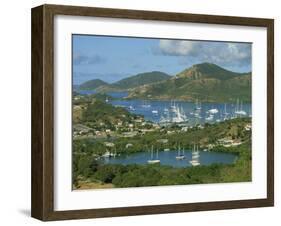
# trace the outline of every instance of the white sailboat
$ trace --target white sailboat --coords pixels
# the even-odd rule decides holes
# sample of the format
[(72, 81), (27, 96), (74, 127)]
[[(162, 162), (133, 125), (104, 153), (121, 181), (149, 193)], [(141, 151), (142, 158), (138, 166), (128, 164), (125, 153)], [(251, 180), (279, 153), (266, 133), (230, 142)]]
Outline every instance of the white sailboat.
[(185, 159), (184, 149), (183, 148), (181, 153), (181, 149), (179, 145), (178, 151), (178, 155), (176, 157), (177, 160), (181, 160)]
[(227, 120), (228, 118), (229, 113), (228, 113), (226, 108), (226, 104), (225, 102), (224, 109), (224, 116), (223, 120)]
[(153, 147), (152, 145), (151, 154), (151, 159), (147, 161), (149, 165), (150, 164), (160, 163), (160, 160), (158, 158), (158, 149), (156, 152), (156, 157), (157, 158), (153, 159)]
[(214, 119), (214, 115), (211, 114), (204, 119), (207, 121), (212, 121)]
[(218, 109), (214, 108), (209, 110), (206, 112), (212, 114), (216, 114), (220, 111)]
[(165, 104), (164, 113), (165, 114), (169, 112), (169, 110), (166, 106)]
[(140, 105), (144, 108), (150, 108), (151, 106), (148, 101), (144, 101), (142, 105)]
[(199, 118), (200, 120), (202, 118), (200, 114), (200, 112), (195, 112), (194, 115), (195, 118)]
[(246, 116), (247, 114), (243, 109), (243, 104), (242, 100), (239, 106), (239, 99), (237, 99), (237, 102), (235, 114), (238, 116)]
[(106, 151), (102, 156), (102, 157), (107, 158), (111, 157), (111, 153), (107, 150)]
[(170, 115), (168, 111), (166, 115), (161, 115), (159, 122), (162, 124), (169, 123), (171, 122)]
[(171, 112), (176, 112), (176, 102), (171, 100), (171, 105), (170, 106)]
[(196, 150), (196, 148), (195, 144), (192, 152), (192, 159), (193, 160), (189, 161), (192, 166), (199, 166), (200, 164), (199, 158), (200, 156), (198, 148), (198, 145)]
[(174, 115), (172, 118), (172, 122), (179, 123), (183, 122), (187, 122), (188, 120), (186, 115), (182, 107), (180, 109), (178, 106), (175, 108)]
[(201, 103), (198, 102), (198, 99), (196, 99), (195, 109), (196, 111), (200, 111), (201, 109)]
[(134, 111), (135, 111), (135, 109), (131, 104), (128, 108), (129, 110)]

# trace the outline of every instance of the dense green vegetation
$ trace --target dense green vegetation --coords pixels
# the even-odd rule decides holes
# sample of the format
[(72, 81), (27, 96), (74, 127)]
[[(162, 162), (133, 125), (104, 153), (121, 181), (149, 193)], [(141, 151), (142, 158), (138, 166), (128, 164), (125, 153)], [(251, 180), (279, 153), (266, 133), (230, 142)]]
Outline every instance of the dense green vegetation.
[(98, 92), (102, 92), (117, 91), (126, 90), (144, 85), (148, 85), (154, 83), (155, 83), (169, 79), (170, 77), (172, 77), (165, 73), (157, 71), (152, 71), (154, 72), (150, 72), (142, 73), (128, 77), (114, 83), (102, 86), (98, 88), (97, 89)]
[[(118, 139), (113, 138), (101, 139), (86, 139), (74, 141), (74, 149), (79, 151), (81, 146), (85, 145), (84, 150), (90, 154), (101, 155), (105, 153), (106, 149), (103, 142), (109, 141), (114, 143), (114, 149), (118, 154), (139, 152), (144, 151), (144, 149), (148, 150), (153, 145), (155, 149), (162, 150), (166, 148), (175, 149), (180, 145), (182, 148), (191, 149), (195, 143), (204, 148), (208, 148), (208, 144), (215, 144), (220, 138), (225, 137), (232, 139), (239, 139), (243, 142), (250, 142), (251, 138), (251, 131), (244, 131), (244, 126), (251, 121), (249, 118), (241, 118), (239, 119), (230, 120), (215, 124), (207, 124), (203, 130), (197, 127), (190, 129), (186, 132), (181, 131), (179, 127), (173, 126), (167, 129), (146, 133), (144, 134), (140, 133), (133, 137), (118, 137)], [(224, 148), (216, 144), (216, 149), (229, 152), (236, 152), (236, 148)], [(167, 143), (160, 142), (164, 139), (168, 139)], [(166, 133), (169, 131), (175, 131), (171, 134)], [(131, 144), (130, 147), (126, 147), (127, 144)]]
[(172, 77), (165, 73), (157, 71), (152, 71), (154, 72), (150, 72), (138, 74), (121, 80), (113, 84), (115, 86), (121, 89), (127, 89), (149, 84), (166, 80)]
[(155, 83), (169, 79), (170, 77), (172, 77), (165, 73), (157, 71), (154, 71), (150, 72), (142, 73), (128, 77), (111, 84), (109, 84), (99, 79), (95, 79), (87, 81), (81, 84), (78, 88), (82, 90), (96, 90), (103, 93), (105, 92), (114, 91), (126, 90), (140, 86)]
[(177, 75), (167, 80), (154, 84), (143, 87), (138, 87), (129, 93), (129, 98), (159, 99), (176, 99), (192, 101), (198, 100), (204, 102), (235, 102), (238, 98), (245, 102), (251, 102), (251, 73), (237, 73), (226, 70), (214, 64), (206, 63), (195, 65), (183, 71)]
[(98, 99), (94, 99), (91, 103), (87, 105), (87, 108), (83, 111), (82, 116), (81, 122), (82, 122), (86, 125), (92, 128), (98, 129), (101, 126), (105, 125), (109, 129), (115, 129), (114, 125), (115, 125), (119, 122), (125, 123), (125, 122), (129, 123), (133, 122), (134, 119), (141, 116), (139, 116), (135, 115), (128, 112), (128, 111), (121, 107), (115, 107), (102, 101)]
[(218, 65), (210, 63), (203, 63), (194, 65), (190, 68), (186, 69), (178, 74), (177, 77), (188, 77), (192, 79), (205, 78), (212, 78), (222, 80), (226, 80), (235, 78), (245, 74), (246, 73), (238, 73), (230, 71), (218, 66)]
[(94, 80), (90, 80), (83, 83), (79, 86), (79, 89), (84, 90), (94, 90), (101, 86), (107, 85), (107, 83), (99, 79), (92, 79)]
[(111, 100), (115, 99), (111, 96), (103, 93), (98, 93), (90, 95), (80, 95), (78, 92), (74, 91), (73, 92), (73, 104), (75, 105), (88, 104), (92, 103), (92, 101), (96, 99), (97, 100), (104, 102), (105, 102), (107, 98), (107, 100)]

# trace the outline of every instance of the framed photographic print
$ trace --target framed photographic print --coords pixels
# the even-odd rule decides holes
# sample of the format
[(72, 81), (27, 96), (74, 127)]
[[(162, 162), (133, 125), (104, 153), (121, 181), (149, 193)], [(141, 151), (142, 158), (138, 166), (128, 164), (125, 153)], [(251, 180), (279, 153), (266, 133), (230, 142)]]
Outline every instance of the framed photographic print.
[(52, 5), (43, 5), (32, 9), (32, 216), (42, 220), (58, 220), (210, 210), (272, 206), (274, 202), (274, 79), (274, 23), (272, 19), (250, 18), (144, 11)]

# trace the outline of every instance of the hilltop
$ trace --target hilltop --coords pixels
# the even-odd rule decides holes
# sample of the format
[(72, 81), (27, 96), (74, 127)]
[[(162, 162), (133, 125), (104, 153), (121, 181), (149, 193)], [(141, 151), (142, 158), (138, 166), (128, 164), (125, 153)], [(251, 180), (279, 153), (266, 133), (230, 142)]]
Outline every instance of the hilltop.
[(146, 85), (163, 81), (168, 79), (172, 77), (167, 74), (159, 71), (154, 71), (150, 72), (142, 73), (135, 75), (131, 76), (123, 79), (111, 84), (105, 84), (96, 88), (98, 92), (119, 91), (123, 91), (131, 89), (139, 86)]
[(197, 100), (204, 102), (233, 102), (238, 98), (246, 102), (251, 102), (251, 73), (238, 73), (230, 71), (211, 63), (203, 63), (194, 65), (191, 67), (184, 70), (173, 77), (164, 81), (144, 86), (140, 86), (130, 91), (129, 98), (159, 99), (172, 99), (192, 101)]
[(108, 84), (108, 83), (105, 82), (100, 79), (92, 79), (94, 80), (90, 80), (85, 82), (81, 84), (78, 88), (82, 90), (94, 90), (101, 86), (104, 86)]
[(166, 80), (172, 77), (167, 74), (159, 71), (154, 71), (152, 72), (148, 72), (135, 75), (121, 80), (113, 84), (113, 86), (115, 86), (121, 89), (127, 89), (149, 84), (158, 82)]

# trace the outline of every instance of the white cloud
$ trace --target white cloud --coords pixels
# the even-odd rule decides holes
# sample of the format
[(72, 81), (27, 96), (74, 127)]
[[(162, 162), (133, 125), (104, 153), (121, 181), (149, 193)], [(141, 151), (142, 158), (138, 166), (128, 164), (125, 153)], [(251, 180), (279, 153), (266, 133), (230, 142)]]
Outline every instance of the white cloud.
[(159, 42), (159, 46), (162, 53), (169, 55), (187, 55), (193, 52), (194, 49), (196, 45), (196, 42), (190, 41), (169, 40), (160, 40)]
[(92, 56), (77, 54), (73, 54), (73, 61), (74, 65), (87, 65), (103, 63), (105, 62), (105, 58), (102, 57), (98, 55), (92, 55)]
[(214, 63), (219, 64), (223, 66), (242, 66), (251, 65), (251, 44), (245, 43), (216, 42), (200, 41), (171, 40), (159, 40), (159, 49), (158, 53), (165, 55), (176, 56), (182, 56), (181, 62), (184, 62), (186, 60), (201, 61), (205, 61)]

